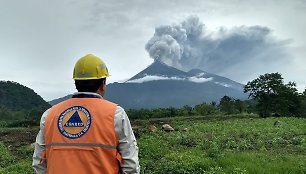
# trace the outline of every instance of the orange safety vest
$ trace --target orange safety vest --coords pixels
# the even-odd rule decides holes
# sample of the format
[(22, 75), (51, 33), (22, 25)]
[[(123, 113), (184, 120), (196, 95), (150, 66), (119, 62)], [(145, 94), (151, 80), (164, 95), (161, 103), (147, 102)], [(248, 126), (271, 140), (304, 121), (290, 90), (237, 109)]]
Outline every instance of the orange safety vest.
[(45, 130), (44, 134), (46, 147), (45, 156), (47, 164), (47, 174), (114, 174), (120, 172), (121, 156), (117, 150), (118, 142), (115, 131), (114, 124), (114, 117), (116, 108), (116, 104), (107, 101), (95, 95), (79, 94), (72, 97), (74, 97), (52, 107), (45, 121)]

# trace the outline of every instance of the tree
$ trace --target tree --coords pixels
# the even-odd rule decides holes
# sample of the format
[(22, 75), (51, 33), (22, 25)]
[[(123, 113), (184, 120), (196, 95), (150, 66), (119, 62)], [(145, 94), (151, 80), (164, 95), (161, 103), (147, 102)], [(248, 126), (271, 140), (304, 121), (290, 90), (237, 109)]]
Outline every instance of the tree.
[(244, 88), (244, 93), (249, 93), (249, 97), (254, 98), (257, 102), (257, 109), (260, 116), (265, 117), (269, 116), (273, 113), (283, 114), (284, 115), (293, 115), (295, 116), (299, 114), (297, 108), (299, 105), (298, 93), (296, 88), (296, 84), (293, 82), (289, 82), (288, 84), (284, 84), (283, 79), (280, 73), (266, 73), (268, 74), (261, 75), (257, 78), (247, 83)]
[(225, 96), (221, 98), (219, 106), (221, 111), (224, 112), (229, 115), (229, 114), (233, 114), (234, 112), (234, 99), (233, 99), (228, 96)]
[(192, 113), (193, 109), (191, 106), (185, 105), (184, 105), (182, 109), (182, 110), (184, 114), (185, 115), (189, 116), (194, 115), (193, 111)]
[(194, 107), (195, 110), (198, 114), (203, 115), (213, 115), (217, 113), (218, 113), (218, 112), (217, 108), (212, 105), (204, 103), (200, 104), (199, 104)]
[(297, 89), (296, 88), (296, 83), (292, 82), (289, 82), (289, 83), (283, 86), (280, 92), (277, 102), (278, 102), (277, 107), (276, 109), (281, 111), (282, 114), (285, 114), (289, 116), (300, 116), (301, 106), (301, 100)]
[(240, 99), (236, 99), (235, 101), (234, 99), (234, 106), (236, 110), (240, 113), (245, 112), (247, 106), (245, 102), (241, 101)]
[(305, 90), (299, 95), (300, 101), (300, 110), (301, 116), (306, 118), (306, 87)]

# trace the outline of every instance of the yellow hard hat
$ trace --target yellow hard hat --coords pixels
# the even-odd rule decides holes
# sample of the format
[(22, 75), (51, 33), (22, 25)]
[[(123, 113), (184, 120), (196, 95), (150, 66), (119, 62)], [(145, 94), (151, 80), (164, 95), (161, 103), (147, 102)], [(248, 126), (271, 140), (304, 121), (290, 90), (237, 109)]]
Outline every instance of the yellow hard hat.
[(96, 55), (89, 54), (79, 59), (76, 63), (74, 68), (73, 77), (74, 80), (85, 80), (98, 79), (105, 78), (109, 76), (108, 70), (105, 64), (100, 58), (95, 56)]

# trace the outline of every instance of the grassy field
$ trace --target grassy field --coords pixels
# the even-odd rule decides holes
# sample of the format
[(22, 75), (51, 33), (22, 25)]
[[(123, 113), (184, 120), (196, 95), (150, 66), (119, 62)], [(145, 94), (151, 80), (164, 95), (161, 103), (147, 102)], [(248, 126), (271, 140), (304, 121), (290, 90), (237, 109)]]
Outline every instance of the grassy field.
[[(294, 118), (237, 118), (223, 119), (227, 117), (218, 118), (202, 119), (199, 117), (195, 119), (167, 119), (147, 121), (147, 120), (132, 122), (133, 126), (137, 126), (138, 143), (140, 150), (141, 173), (149, 174), (156, 173), (164, 174), (169, 173), (177, 174), (190, 173), (195, 174), (200, 173), (215, 174), (230, 173), (256, 173), (260, 174), (265, 173), (306, 173), (306, 119)], [(5, 174), (23, 174), (32, 173), (31, 164), (32, 149), (30, 145), (35, 139), (37, 129), (0, 129), (0, 173)], [(161, 130), (161, 124), (168, 123), (176, 130), (172, 132), (165, 132)], [(148, 128), (153, 125), (159, 129), (155, 132), (150, 132)]]
[(35, 142), (35, 138), (38, 131), (38, 129), (28, 128), (0, 128), (0, 174), (32, 174), (34, 173), (31, 167), (31, 162), (32, 158), (33, 150), (31, 143)]

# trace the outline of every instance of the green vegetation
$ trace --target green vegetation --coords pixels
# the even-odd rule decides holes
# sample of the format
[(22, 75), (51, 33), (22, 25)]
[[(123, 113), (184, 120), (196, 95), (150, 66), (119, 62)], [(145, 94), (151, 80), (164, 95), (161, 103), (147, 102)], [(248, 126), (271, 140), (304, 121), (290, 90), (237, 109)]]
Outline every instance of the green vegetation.
[(16, 82), (8, 81), (0, 81), (0, 106), (4, 107), (12, 111), (26, 110), (30, 110), (34, 108), (41, 107), (50, 107), (48, 103), (46, 102), (37, 94), (31, 89)]
[(32, 174), (33, 172), (32, 168), (31, 168), (33, 149), (30, 144), (35, 141), (35, 137), (37, 133), (37, 128), (33, 129), (34, 128), (1, 128), (0, 131), (0, 174)]
[[(305, 173), (306, 169), (306, 118), (281, 117), (277, 118), (273, 117), (269, 118), (240, 118), (225, 116), (217, 116), (208, 118), (204, 117), (187, 117), (164, 119), (140, 120), (132, 121), (132, 125), (139, 128), (138, 139), (138, 144), (140, 148), (140, 153), (141, 173), (149, 174), (153, 173), (158, 174), (170, 173), (175, 174), (219, 173), (256, 174), (269, 173), (273, 174), (282, 173)], [(24, 128), (1, 128), (0, 133), (0, 173), (5, 174), (18, 173), (29, 174), (33, 173), (31, 166), (33, 148), (29, 145), (35, 141), (35, 137), (38, 129)], [(176, 130), (172, 132), (165, 132), (161, 130), (161, 124), (168, 123)], [(148, 128), (154, 124), (158, 129), (156, 132), (150, 132)]]
[(0, 127), (22, 127), (29, 126), (38, 125), (41, 115), (46, 109), (50, 107), (50, 105), (31, 89), (24, 86), (15, 82), (7, 81), (0, 81)]
[(160, 118), (181, 117), (198, 116), (202, 115), (207, 116), (230, 115), (236, 114), (240, 115), (254, 115), (253, 112), (257, 112), (254, 110), (255, 105), (254, 101), (248, 100), (246, 101), (236, 100), (225, 95), (221, 100), (220, 104), (218, 106), (215, 102), (209, 103), (211, 104), (206, 103), (202, 103), (197, 105), (193, 107), (187, 105), (181, 108), (172, 108), (174, 107), (167, 108), (145, 109), (140, 109), (138, 110), (134, 109), (130, 109), (126, 111), (130, 119), (143, 119)]
[(172, 121), (171, 125), (177, 130), (169, 133), (161, 131), (154, 133), (144, 133), (138, 140), (140, 148), (141, 167), (142, 173), (234, 173), (302, 173), (306, 171), (306, 120), (297, 118), (283, 118), (251, 119), (235, 119), (223, 121), (203, 121), (199, 120), (183, 121)]

